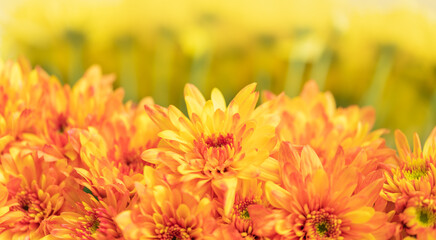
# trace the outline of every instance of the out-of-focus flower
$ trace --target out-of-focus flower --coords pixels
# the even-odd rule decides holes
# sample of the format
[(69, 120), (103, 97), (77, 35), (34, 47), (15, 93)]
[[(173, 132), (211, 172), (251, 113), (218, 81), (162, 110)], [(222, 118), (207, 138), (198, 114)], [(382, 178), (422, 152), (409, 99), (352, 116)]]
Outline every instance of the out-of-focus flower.
[(249, 85), (239, 92), (227, 107), (224, 98), (219, 90), (215, 89), (212, 91), (211, 100), (206, 101), (198, 89), (192, 85), (187, 84), (185, 88), (185, 97), (189, 119), (185, 116), (175, 107), (171, 106), (167, 109), (157, 106), (144, 106), (149, 115), (162, 130), (159, 135), (162, 139), (158, 148), (145, 151), (142, 156), (144, 160), (157, 165), (157, 168), (165, 169), (168, 175), (166, 177), (171, 184), (179, 182), (183, 184), (183, 188), (189, 191), (194, 191), (199, 195), (208, 194), (212, 196), (219, 194), (224, 194), (224, 214), (229, 215), (232, 209), (235, 198), (236, 187), (239, 180), (254, 178), (261, 175), (261, 165), (266, 161), (276, 143), (274, 130), (278, 121), (277, 116), (267, 113), (264, 107), (255, 108), (258, 96), (254, 84)]
[[(357, 191), (357, 178), (362, 177), (355, 167), (342, 165), (337, 171), (330, 173), (325, 171), (321, 162), (317, 155), (309, 146), (305, 146), (300, 155), (289, 143), (285, 142), (281, 144), (279, 159), (283, 165), (282, 182), (280, 186), (272, 182), (267, 182), (265, 186), (265, 193), (268, 200), (277, 210), (269, 210), (257, 205), (249, 207), (250, 216), (253, 216), (256, 230), (278, 239), (300, 239), (304, 238), (315, 239), (388, 239), (393, 233), (393, 229), (386, 224), (387, 217), (384, 212), (376, 211), (373, 207), (383, 183), (382, 177)], [(266, 219), (270, 220), (268, 224), (264, 223)]]
[(177, 188), (172, 189), (168, 186), (159, 182), (155, 177), (155, 172), (149, 167), (144, 167), (149, 174), (145, 175), (147, 184), (146, 187), (140, 183), (135, 184), (139, 197), (139, 201), (135, 208), (121, 213), (116, 217), (116, 221), (121, 228), (126, 239), (204, 239), (215, 231), (216, 225), (215, 221), (216, 211), (211, 201), (207, 198), (198, 198)]
[(38, 239), (49, 234), (48, 223), (52, 218), (60, 213), (64, 205), (64, 197), (61, 193), (65, 186), (64, 180), (65, 176), (61, 173), (67, 168), (66, 161), (59, 161), (55, 163), (48, 163), (39, 157), (36, 149), (26, 148), (21, 148), (11, 147), (8, 154), (3, 154), (1, 158), (1, 187), (0, 239)]
[[(343, 108), (336, 108), (335, 100), (330, 92), (323, 93), (318, 90), (317, 84), (313, 81), (306, 83), (300, 96), (294, 98), (282, 97), (277, 109), (271, 109), (281, 116), (281, 121), (277, 130), (279, 139), (283, 141), (288, 141), (296, 145), (310, 145), (315, 151), (324, 165), (329, 165), (333, 162), (338, 150), (344, 151), (346, 165), (353, 165), (366, 175), (380, 167), (379, 165), (394, 157), (394, 151), (385, 145), (385, 140), (380, 136), (387, 131), (382, 129), (371, 132), (375, 117), (373, 109), (369, 107), (361, 108), (354, 106)], [(274, 99), (274, 95), (266, 94), (266, 99)]]
[(36, 70), (31, 71), (30, 67), (27, 62), (23, 61), (19, 63), (10, 61), (4, 62), (0, 61), (0, 151), (3, 151), (11, 143), (20, 139), (24, 139), (28, 135), (36, 133), (36, 127), (41, 111), (38, 106), (42, 101), (44, 94), (43, 88), (44, 82), (38, 80), (38, 74)]

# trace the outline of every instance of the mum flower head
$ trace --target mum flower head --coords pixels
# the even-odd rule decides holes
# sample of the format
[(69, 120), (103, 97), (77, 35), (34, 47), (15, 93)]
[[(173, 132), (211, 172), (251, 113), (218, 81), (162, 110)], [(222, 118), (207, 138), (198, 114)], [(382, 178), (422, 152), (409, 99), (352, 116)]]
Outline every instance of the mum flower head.
[[(277, 130), (278, 138), (282, 141), (288, 141), (295, 145), (310, 145), (312, 149), (316, 152), (323, 164), (333, 161), (339, 148), (343, 151), (347, 164), (352, 164), (359, 168), (362, 173), (367, 174), (377, 169), (388, 160), (394, 158), (395, 152), (391, 149), (385, 146), (385, 140), (380, 136), (387, 131), (383, 129), (372, 131), (371, 130), (375, 120), (375, 113), (373, 108), (369, 107), (360, 108), (357, 106), (352, 106), (345, 108), (336, 107), (335, 99), (330, 92), (320, 92), (317, 85), (314, 81), (309, 81), (304, 86), (300, 95), (294, 98), (282, 97), (278, 107), (270, 110), (281, 116), (281, 120)], [(365, 154), (366, 161), (355, 161), (358, 154)], [(265, 94), (267, 101), (277, 98), (270, 93)]]
[(50, 220), (61, 212), (64, 206), (64, 197), (61, 193), (65, 186), (65, 177), (62, 172), (68, 168), (66, 161), (51, 162), (47, 162), (39, 156), (37, 150), (30, 148), (23, 148), (11, 147), (8, 153), (2, 155), (0, 171), (1, 178), (0, 225), (0, 239), (38, 239), (49, 234), (48, 223)]
[(391, 166), (391, 169), (385, 172), (386, 178), (386, 182), (383, 189), (382, 196), (389, 201), (396, 202), (399, 197), (403, 197), (418, 191), (422, 192), (428, 195), (436, 193), (435, 189), (436, 181), (436, 128), (435, 128), (426, 140), (423, 149), (418, 135), (414, 133), (413, 140), (413, 152), (408, 143), (406, 136), (399, 130), (395, 131), (395, 141), (399, 155), (396, 166)]
[(185, 99), (188, 111), (188, 118), (175, 107), (170, 105), (168, 109), (157, 106), (145, 106), (146, 111), (160, 128), (159, 136), (161, 140), (157, 148), (145, 151), (142, 156), (145, 161), (155, 164), (157, 168), (167, 172), (166, 178), (170, 184), (180, 182), (187, 191), (195, 191), (198, 196), (206, 194), (212, 197), (217, 194), (224, 193), (224, 214), (229, 216), (235, 200), (236, 186), (241, 179), (246, 179), (262, 177), (261, 166), (268, 158), (276, 143), (275, 128), (278, 122), (278, 117), (272, 114), (266, 114), (266, 106), (256, 108), (258, 94), (255, 90), (255, 84), (251, 84), (242, 89), (227, 107), (224, 98), (219, 89), (212, 89), (211, 100), (206, 101), (197, 88), (187, 83), (185, 87)]
[(114, 219), (117, 214), (127, 209), (130, 201), (130, 197), (127, 192), (123, 195), (117, 194), (116, 189), (112, 186), (105, 186), (106, 193), (104, 197), (99, 197), (92, 194), (88, 190), (84, 191), (82, 186), (71, 179), (69, 179), (66, 187), (62, 193), (65, 198), (65, 208), (59, 215), (52, 218), (48, 224), (51, 239), (69, 239), (73, 240), (77, 239), (86, 240), (102, 239), (119, 240), (124, 239), (121, 229), (119, 228)]
[(275, 239), (388, 239), (393, 233), (392, 227), (386, 223), (388, 215), (373, 208), (377, 199), (383, 183), (383, 178), (378, 178), (371, 184), (357, 191), (357, 178), (361, 177), (355, 167), (346, 167), (344, 161), (337, 163), (343, 166), (336, 171), (329, 173), (325, 171), (320, 159), (309, 146), (305, 146), (300, 153), (287, 142), (283, 142), (280, 147), (279, 160), (283, 165), (280, 185), (269, 181), (265, 184), (265, 192), (267, 200), (275, 209), (271, 209), (258, 205), (249, 206), (248, 210), (253, 219), (256, 231)]
[(213, 204), (209, 198), (199, 198), (178, 188), (171, 188), (164, 182), (157, 178), (156, 171), (147, 165), (144, 169), (145, 185), (138, 183), (135, 184), (138, 193), (139, 201), (132, 209), (124, 211), (116, 217), (116, 221), (121, 228), (126, 239), (160, 239), (164, 240), (177, 239), (204, 239), (211, 237), (216, 228), (216, 224), (215, 220), (216, 214)]
[(436, 194), (435, 188), (436, 182), (436, 127), (428, 137), (422, 148), (418, 134), (413, 135), (413, 151), (411, 150), (406, 137), (400, 130), (395, 131), (395, 140), (398, 152), (397, 164), (385, 171), (386, 180), (380, 195), (389, 202), (389, 208), (392, 222), (397, 223), (397, 236), (417, 236), (418, 239), (431, 239), (436, 238), (436, 204), (435, 206)]
[(251, 179), (249, 180), (242, 180), (238, 182), (234, 204), (230, 216), (226, 216), (224, 213), (222, 196), (218, 196), (215, 200), (217, 205), (217, 210), (221, 217), (221, 222), (229, 226), (222, 226), (220, 230), (228, 235), (233, 236), (233, 239), (264, 239), (259, 235), (255, 235), (255, 231), (252, 219), (248, 211), (248, 207), (255, 204), (267, 207), (270, 206), (263, 193), (264, 182), (256, 179)]

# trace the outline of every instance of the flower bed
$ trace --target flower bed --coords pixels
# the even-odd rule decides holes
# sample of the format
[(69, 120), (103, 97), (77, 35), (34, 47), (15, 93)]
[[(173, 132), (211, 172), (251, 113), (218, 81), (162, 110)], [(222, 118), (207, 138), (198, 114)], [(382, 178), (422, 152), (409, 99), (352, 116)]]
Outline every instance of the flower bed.
[(435, 186), (436, 128), (422, 147), (418, 135), (413, 135), (413, 152), (401, 130), (395, 132), (396, 150), (387, 147), (382, 136), (387, 130), (372, 130), (375, 116), (373, 108), (352, 106), (338, 109), (331, 93), (319, 91), (314, 81), (307, 82), (300, 95), (295, 98), (264, 92), (259, 105), (256, 84), (251, 84), (242, 89), (228, 104), (218, 89), (212, 91), (210, 100), (206, 100), (194, 85), (187, 84), (184, 89), (187, 115), (173, 105), (167, 108), (154, 104), (150, 97), (136, 103), (123, 101), (123, 89), (112, 90), (113, 76), (103, 76), (99, 67), (91, 67), (74, 86), (63, 85), (40, 68), (33, 69), (25, 62), (8, 62), (0, 63), (0, 146), (1, 154), (0, 177), (0, 239), (324, 239), (436, 239), (436, 223)]

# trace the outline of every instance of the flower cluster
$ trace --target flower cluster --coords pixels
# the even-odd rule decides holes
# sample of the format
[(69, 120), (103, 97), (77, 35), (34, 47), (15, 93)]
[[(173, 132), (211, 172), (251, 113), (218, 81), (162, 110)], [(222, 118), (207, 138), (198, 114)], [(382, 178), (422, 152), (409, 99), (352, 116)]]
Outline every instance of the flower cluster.
[(93, 67), (72, 87), (65, 85), (39, 68), (33, 69), (25, 62), (0, 62), (0, 239), (126, 239), (206, 239), (385, 239), (436, 238), (436, 193), (434, 189), (436, 172), (436, 130), (430, 135), (422, 150), (418, 136), (414, 136), (414, 151), (411, 150), (403, 133), (396, 131), (397, 152), (386, 146), (382, 136), (387, 130), (371, 130), (375, 117), (373, 109), (356, 107), (337, 108), (332, 94), (320, 92), (314, 82), (308, 81), (299, 96), (294, 98), (265, 92), (262, 104), (258, 104), (259, 94), (254, 83), (246, 86), (228, 104), (219, 89), (213, 89), (210, 100), (206, 100), (195, 86), (187, 84), (184, 90), (187, 114), (172, 105), (167, 108), (155, 104), (148, 97), (137, 103), (123, 102), (123, 89), (112, 90), (113, 77), (103, 75), (98, 67)]

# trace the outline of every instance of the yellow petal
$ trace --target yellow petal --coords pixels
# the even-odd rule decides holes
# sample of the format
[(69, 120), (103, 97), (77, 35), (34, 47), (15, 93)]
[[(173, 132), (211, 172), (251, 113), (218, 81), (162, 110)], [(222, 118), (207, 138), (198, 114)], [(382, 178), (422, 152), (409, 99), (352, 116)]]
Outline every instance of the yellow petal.
[(190, 84), (186, 84), (184, 91), (184, 94), (189, 117), (194, 113), (200, 115), (202, 109), (206, 101), (200, 91), (194, 85)]
[(216, 88), (215, 87), (212, 91), (211, 95), (211, 99), (213, 103), (214, 108), (215, 112), (217, 109), (221, 109), (223, 111), (227, 110), (226, 109), (226, 103), (224, 97), (220, 91)]
[(344, 218), (350, 219), (352, 223), (358, 224), (362, 224), (367, 222), (374, 216), (375, 212), (374, 208), (370, 207), (363, 207), (361, 208), (351, 212), (346, 213), (344, 216)]
[(225, 216), (229, 216), (233, 207), (235, 199), (236, 189), (237, 184), (239, 180), (235, 177), (229, 177), (231, 178), (227, 178), (217, 179), (212, 181), (213, 186), (216, 188), (216, 191), (222, 191), (224, 194), (224, 212)]
[(274, 207), (281, 208), (289, 210), (290, 208), (291, 197), (290, 193), (276, 184), (272, 182), (268, 181), (265, 185), (265, 194), (267, 198), (267, 199)]
[(176, 211), (176, 213), (177, 217), (181, 220), (183, 219), (187, 219), (190, 215), (190, 211), (189, 207), (185, 204), (180, 204), (182, 205), (179, 205)]

